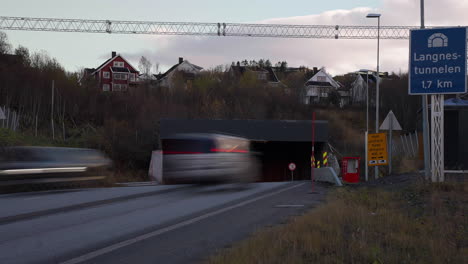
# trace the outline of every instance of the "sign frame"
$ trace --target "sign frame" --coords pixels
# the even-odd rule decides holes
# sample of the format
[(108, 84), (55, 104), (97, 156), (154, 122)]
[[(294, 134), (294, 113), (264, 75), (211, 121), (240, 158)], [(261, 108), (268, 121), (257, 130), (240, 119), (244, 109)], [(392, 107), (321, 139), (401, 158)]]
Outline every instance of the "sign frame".
[[(467, 58), (468, 52), (467, 53), (468, 31), (468, 27), (437, 27), (439, 28), (421, 29), (414, 29), (410, 30), (409, 45), (409, 51), (408, 74), (408, 95), (422, 95), (445, 94), (453, 94), (468, 93), (467, 89), (468, 83), (467, 78), (468, 62)], [(431, 91), (427, 92), (422, 92), (421, 89), (430, 89), (428, 88), (421, 88), (417, 89), (412, 87), (412, 71), (413, 59), (412, 55), (415, 51), (412, 50), (413, 32), (429, 32), (433, 30), (434, 34), (439, 33), (443, 33), (448, 30), (452, 30), (454, 29), (464, 29), (465, 33), (465, 38), (464, 49), (463, 54), (465, 55), (464, 64), (464, 86), (463, 91), (447, 91), (435, 92)], [(437, 78), (436, 75), (438, 74), (433, 74), (425, 77), (424, 81), (431, 81), (431, 85), (433, 81), (432, 80)], [(446, 82), (450, 82), (451, 86), (452, 80), (443, 81), (445, 87)], [(446, 74), (438, 77), (447, 78), (447, 72)], [(441, 65), (433, 66), (434, 67), (442, 67)], [(450, 45), (450, 40), (448, 40), (448, 45)], [(434, 55), (437, 53), (433, 53)]]
[[(368, 166), (385, 166), (389, 164), (388, 154), (387, 137), (386, 133), (369, 133), (367, 137), (368, 151), (367, 149), (368, 154), (368, 158), (367, 162)], [(373, 144), (369, 141), (371, 137), (377, 137), (380, 141), (381, 146), (374, 146), (378, 144), (377, 143)], [(375, 148), (381, 148), (385, 149), (383, 150), (377, 154), (372, 154), (373, 149), (372, 151), (373, 146)], [(380, 156), (379, 157), (375, 158), (373, 157), (378, 156)], [(379, 158), (381, 156), (383, 158)]]

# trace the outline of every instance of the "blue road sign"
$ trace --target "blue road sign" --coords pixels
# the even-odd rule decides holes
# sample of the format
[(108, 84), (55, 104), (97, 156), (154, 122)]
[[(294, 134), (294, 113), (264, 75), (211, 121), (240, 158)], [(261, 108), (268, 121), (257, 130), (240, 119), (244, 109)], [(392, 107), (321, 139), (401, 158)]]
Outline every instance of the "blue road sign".
[(467, 27), (457, 27), (455, 28), (447, 28), (429, 29), (411, 30), (410, 35), (409, 83), (409, 94), (442, 94), (467, 93)]

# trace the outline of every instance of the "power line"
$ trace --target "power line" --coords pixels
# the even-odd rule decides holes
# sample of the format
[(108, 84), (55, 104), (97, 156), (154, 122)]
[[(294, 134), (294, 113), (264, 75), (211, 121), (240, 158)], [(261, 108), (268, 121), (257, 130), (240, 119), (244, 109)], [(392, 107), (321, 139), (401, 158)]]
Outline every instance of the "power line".
[[(320, 25), (297, 25), (275, 24), (253, 24), (231, 23), (208, 23), (186, 22), (161, 22), (139, 21), (99, 20), (77, 19), (43, 18), (21, 17), (12, 17), (0, 16), (0, 30), (50, 31), (51, 32), (70, 32), (93, 33), (170, 35), (222, 36), (263, 37), (288, 38), (311, 38), (334, 39), (373, 39), (377, 38), (377, 26), (372, 26)], [(380, 38), (385, 39), (409, 39), (409, 29), (416, 29), (419, 27), (401, 26), (380, 26)]]

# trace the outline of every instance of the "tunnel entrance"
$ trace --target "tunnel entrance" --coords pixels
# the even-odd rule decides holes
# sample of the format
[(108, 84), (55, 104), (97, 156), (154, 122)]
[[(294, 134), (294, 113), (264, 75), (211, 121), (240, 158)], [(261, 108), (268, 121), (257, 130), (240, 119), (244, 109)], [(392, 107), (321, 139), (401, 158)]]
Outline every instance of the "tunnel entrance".
[[(312, 142), (282, 142), (274, 141), (270, 142), (252, 141), (252, 150), (256, 153), (262, 167), (261, 172), (261, 182), (279, 181), (306, 180), (311, 179), (311, 156)], [(315, 149), (320, 151), (323, 147), (325, 143), (319, 142), (315, 144)], [(296, 166), (292, 176), (288, 166), (290, 163), (294, 163)]]
[[(291, 173), (287, 165), (292, 162), (296, 164), (296, 168), (294, 172), (294, 180), (306, 180), (311, 178), (312, 127), (312, 121), (308, 120), (192, 120), (164, 119), (160, 121), (160, 138), (163, 139), (175, 134), (188, 133), (216, 133), (237, 136), (246, 138), (251, 141), (251, 150), (260, 162), (261, 170), (260, 181), (264, 182), (279, 181), (291, 181)], [(328, 121), (318, 120), (315, 123), (315, 160), (321, 160), (322, 152), (326, 150), (328, 135)]]

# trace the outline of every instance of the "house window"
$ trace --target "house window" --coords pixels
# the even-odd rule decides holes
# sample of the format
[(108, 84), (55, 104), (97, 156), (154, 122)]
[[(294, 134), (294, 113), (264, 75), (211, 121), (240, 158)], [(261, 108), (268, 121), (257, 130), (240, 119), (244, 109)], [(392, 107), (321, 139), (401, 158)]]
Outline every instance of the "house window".
[(267, 78), (267, 74), (263, 72), (261, 72), (257, 74), (257, 78), (260, 80), (266, 80)]
[(131, 82), (135, 82), (136, 80), (135, 81), (136, 76), (135, 73), (131, 73), (130, 76), (130, 80)]
[(113, 76), (114, 79), (119, 80), (127, 80), (128, 77), (126, 73), (114, 73)]
[(110, 91), (110, 85), (108, 84), (103, 84), (103, 88), (102, 86), (103, 91)]
[(113, 91), (121, 91), (122, 89), (121, 84), (113, 84)]
[(113, 66), (116, 67), (124, 67), (124, 62), (114, 61)]
[(109, 79), (110, 77), (110, 72), (106, 71), (104, 71), (103, 74), (103, 78), (105, 79)]
[(322, 82), (326, 82), (326, 77), (324, 76), (317, 76), (317, 81)]

